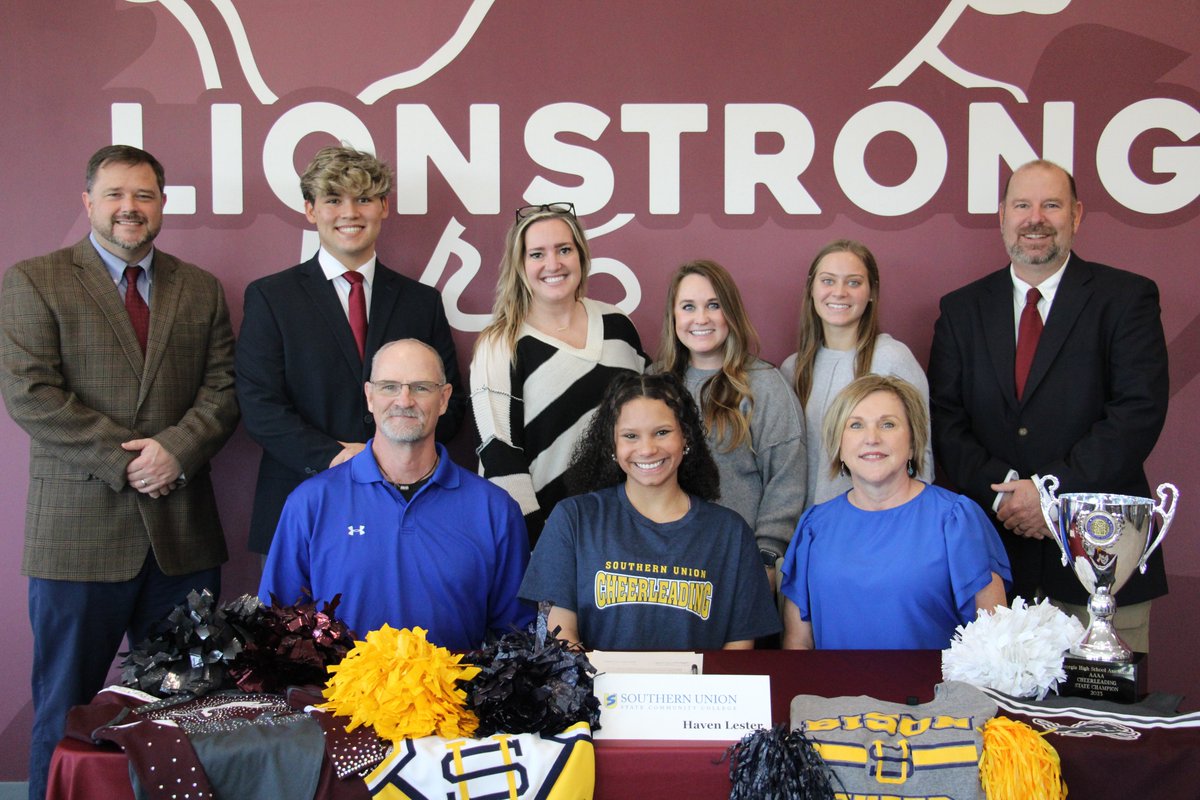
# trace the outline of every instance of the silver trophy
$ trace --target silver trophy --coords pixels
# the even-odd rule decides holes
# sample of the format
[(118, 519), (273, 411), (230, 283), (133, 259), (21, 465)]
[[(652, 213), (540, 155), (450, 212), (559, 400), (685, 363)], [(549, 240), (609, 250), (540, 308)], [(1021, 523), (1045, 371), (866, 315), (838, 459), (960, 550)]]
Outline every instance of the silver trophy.
[(1158, 503), (1149, 498), (1103, 493), (1068, 493), (1055, 497), (1059, 482), (1054, 475), (1033, 478), (1040, 494), (1043, 516), (1061, 551), (1063, 566), (1070, 565), (1090, 597), (1088, 604), (1091, 621), (1081, 640), (1070, 649), (1071, 654), (1091, 661), (1126, 662), (1131, 660), (1131, 651), (1114, 630), (1112, 620), (1116, 607), (1114, 596), (1125, 584), (1136, 568), (1144, 574), (1148, 558), (1161, 543), (1174, 517), (1178, 491), (1174, 484), (1164, 483), (1157, 488)]

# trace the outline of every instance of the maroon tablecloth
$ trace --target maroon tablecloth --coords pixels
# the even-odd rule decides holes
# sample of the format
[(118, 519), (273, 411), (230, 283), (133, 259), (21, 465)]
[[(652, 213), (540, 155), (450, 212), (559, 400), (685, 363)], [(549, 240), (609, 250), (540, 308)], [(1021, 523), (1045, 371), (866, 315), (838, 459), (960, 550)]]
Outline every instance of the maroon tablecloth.
[[(776, 723), (787, 720), (790, 700), (799, 693), (827, 696), (866, 695), (890, 702), (929, 702), (940, 679), (940, 653), (933, 651), (718, 651), (704, 654), (706, 674), (766, 674), (771, 677), (772, 717)], [(1180, 747), (1169, 746), (1172, 740), (1122, 741), (1102, 737), (1074, 738), (1055, 736), (1050, 740), (1059, 751), (1071, 796), (1096, 800), (1111, 798), (1197, 797), (1200, 781), (1194, 744), (1179, 741)], [(596, 743), (597, 765), (596, 800), (653, 796), (725, 799), (729, 794), (728, 764), (720, 760), (726, 746), (722, 743), (600, 742)], [(98, 797), (133, 800), (124, 753), (65, 739), (55, 752), (51, 766), (48, 800), (87, 800)], [(339, 798), (368, 797), (363, 783), (345, 780), (337, 793)]]

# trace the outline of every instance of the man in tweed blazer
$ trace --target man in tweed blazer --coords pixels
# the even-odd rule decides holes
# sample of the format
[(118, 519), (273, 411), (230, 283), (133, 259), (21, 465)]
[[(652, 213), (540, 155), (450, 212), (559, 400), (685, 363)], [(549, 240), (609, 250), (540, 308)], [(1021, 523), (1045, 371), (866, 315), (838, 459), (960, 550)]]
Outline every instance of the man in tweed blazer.
[[(99, 150), (89, 162), (83, 199), (93, 231), (77, 245), (16, 264), (5, 274), (0, 299), (0, 388), (11, 417), (31, 436), (30, 480), (22, 572), (29, 577), (29, 612), (34, 635), (33, 692), (35, 717), (30, 769), (30, 798), (42, 797), (51, 753), (63, 730), (66, 711), (98, 692), (125, 633), (135, 645), (148, 634), (153, 624), (194, 589), (219, 591), (220, 565), (228, 558), (207, 464), (232, 433), (238, 419), (233, 380), (233, 336), (221, 285), (212, 275), (152, 247), (162, 221), (164, 175), (160, 164), (148, 152), (116, 145)], [(149, 323), (139, 331), (133, 320), (147, 317)]]

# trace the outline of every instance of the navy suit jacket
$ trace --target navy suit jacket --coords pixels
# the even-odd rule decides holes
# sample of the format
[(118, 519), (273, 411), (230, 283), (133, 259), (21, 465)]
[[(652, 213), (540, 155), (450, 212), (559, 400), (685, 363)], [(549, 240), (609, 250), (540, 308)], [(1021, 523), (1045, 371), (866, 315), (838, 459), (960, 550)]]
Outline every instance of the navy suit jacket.
[[(1060, 478), (1059, 492), (1106, 492), (1151, 497), (1143, 466), (1163, 428), (1168, 402), (1167, 348), (1161, 322), (1157, 285), (1146, 277), (1083, 260), (1072, 254), (1057, 290), (1033, 362), (1023, 398), (1016, 399), (1014, 380), (1015, 338), (1012, 283), (1008, 266), (942, 298), (934, 335), (929, 367), (934, 451), (948, 479), (987, 510), (996, 498), (989, 484), (1001, 482), (1011, 467), (1022, 477), (1052, 474)], [(1088, 597), (1051, 540), (1030, 540), (1011, 534), (998, 524), (1013, 568), (1013, 593), (1026, 596), (1039, 585), (1051, 597), (1066, 602), (1085, 604)], [(1140, 602), (1166, 593), (1166, 581), (1160, 549), (1152, 556), (1146, 576), (1136, 574), (1119, 594), (1118, 603)]]
[(441, 354), (453, 392), (448, 409), (439, 422), (436, 434), (439, 441), (449, 441), (459, 429), (467, 404), (450, 329), (439, 292), (376, 263), (364, 357), (360, 359), (349, 323), (334, 288), (315, 259), (250, 283), (245, 292), (244, 315), (236, 350), (236, 387), (246, 429), (263, 450), (252, 513), (249, 542), (251, 551), (267, 553), (286, 497), (303, 480), (325, 469), (342, 448), (338, 441), (365, 442), (375, 434), (374, 420), (366, 405), (363, 386), (370, 377), (370, 360), (382, 344), (401, 338), (414, 338), (430, 344)]

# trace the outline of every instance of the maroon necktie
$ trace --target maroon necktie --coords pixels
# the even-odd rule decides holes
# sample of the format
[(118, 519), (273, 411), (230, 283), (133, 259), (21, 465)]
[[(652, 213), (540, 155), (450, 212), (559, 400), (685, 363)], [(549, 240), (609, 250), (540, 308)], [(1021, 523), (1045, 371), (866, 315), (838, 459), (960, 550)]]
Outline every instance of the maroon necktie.
[(364, 282), (364, 277), (356, 271), (347, 271), (342, 276), (350, 283), (349, 304), (349, 321), (357, 346), (360, 358), (364, 357), (367, 326), (367, 321)]
[(1042, 319), (1037, 307), (1041, 294), (1037, 288), (1030, 288), (1027, 293), (1025, 305), (1020, 318), (1016, 350), (1014, 375), (1017, 399), (1021, 399), (1043, 327)]
[(143, 268), (134, 264), (126, 267), (125, 272), (126, 283), (125, 304), (126, 309), (143, 354), (146, 353), (149, 323), (149, 310), (137, 287), (138, 280)]

